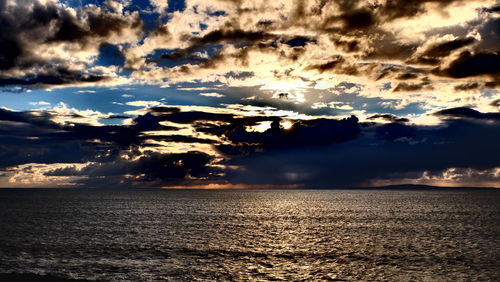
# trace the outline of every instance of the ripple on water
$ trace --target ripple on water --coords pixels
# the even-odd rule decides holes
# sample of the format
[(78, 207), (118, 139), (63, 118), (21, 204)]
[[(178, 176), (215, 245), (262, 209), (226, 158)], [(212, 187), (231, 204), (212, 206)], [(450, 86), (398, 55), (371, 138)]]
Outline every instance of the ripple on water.
[(273, 191), (188, 191), (150, 190), (146, 191), (66, 190), (0, 190), (0, 273), (29, 273), (51, 277), (98, 280), (311, 280), (484, 280), (499, 281), (500, 235), (500, 192), (480, 190), (393, 191), (387, 190)]

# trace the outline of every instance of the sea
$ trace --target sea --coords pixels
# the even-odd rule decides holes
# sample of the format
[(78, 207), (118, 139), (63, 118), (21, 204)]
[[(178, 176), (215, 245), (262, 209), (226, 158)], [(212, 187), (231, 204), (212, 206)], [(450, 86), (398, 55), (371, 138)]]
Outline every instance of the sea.
[(0, 189), (0, 281), (62, 281), (75, 279), (89, 281), (304, 281), (500, 281), (500, 189), (448, 189), (276, 190), (176, 190), (152, 189)]

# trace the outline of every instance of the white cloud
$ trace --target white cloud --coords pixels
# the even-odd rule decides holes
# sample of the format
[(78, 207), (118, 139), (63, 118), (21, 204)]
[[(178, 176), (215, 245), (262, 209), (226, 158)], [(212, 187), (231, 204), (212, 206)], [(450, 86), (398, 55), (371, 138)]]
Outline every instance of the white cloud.
[(150, 4), (155, 7), (155, 11), (160, 14), (165, 14), (168, 7), (168, 0), (150, 0)]
[(218, 93), (214, 92), (210, 92), (208, 93), (199, 93), (199, 95), (209, 97), (220, 98), (225, 97), (225, 95)]
[(46, 106), (51, 105), (51, 103), (44, 101), (40, 101), (36, 102), (31, 102), (28, 104), (35, 106)]
[(158, 101), (143, 101), (140, 100), (136, 101), (126, 102), (125, 104), (130, 106), (141, 107), (151, 107), (158, 106), (162, 105), (162, 103)]
[(79, 170), (92, 163), (88, 162), (89, 163), (54, 163), (50, 164), (36, 163), (28, 163), (7, 168), (2, 175), (0, 173), (0, 187), (16, 187), (14, 188), (23, 187), (47, 187), (51, 188), (58, 187), (75, 187), (78, 180), (86, 178), (88, 176), (50, 176), (46, 174), (57, 169), (73, 168)]
[(99, 120), (108, 117), (115, 113), (108, 113), (106, 114), (99, 111), (88, 109), (84, 110), (80, 110), (75, 108), (70, 107), (64, 103), (62, 101), (52, 108), (46, 110), (53, 114), (52, 120), (57, 123), (62, 124), (66, 124), (83, 123), (98, 126), (102, 125)]

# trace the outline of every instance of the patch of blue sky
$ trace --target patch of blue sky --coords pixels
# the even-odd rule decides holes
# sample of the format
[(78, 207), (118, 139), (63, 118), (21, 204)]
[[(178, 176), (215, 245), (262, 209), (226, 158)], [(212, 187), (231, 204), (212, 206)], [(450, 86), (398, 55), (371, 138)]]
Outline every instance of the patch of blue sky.
[[(164, 19), (160, 18), (159, 14), (153, 11), (155, 10), (151, 9), (140, 9), (139, 11), (138, 9), (141, 18), (146, 28), (144, 29), (147, 31), (155, 30), (157, 28), (162, 24), (166, 23), (167, 19)], [(142, 41), (139, 42), (142, 43)]]
[(200, 26), (200, 30), (202, 30), (202, 31), (207, 29), (208, 27), (208, 25), (201, 23), (198, 25)]
[(99, 49), (99, 54), (95, 62), (94, 63), (95, 65), (106, 66), (112, 66), (110, 65), (119, 66), (123, 66), (125, 62), (125, 58), (121, 51), (119, 50), (118, 46), (111, 44), (102, 44)]
[[(78, 8), (83, 7), (87, 5), (90, 5), (103, 6), (103, 0), (60, 0), (60, 2), (66, 5), (74, 8)], [(131, 0), (129, 5), (125, 5), (124, 9), (129, 10), (150, 10), (152, 7), (149, 0)]]
[(146, 58), (156, 60), (160, 59), (160, 58), (163, 54), (167, 54), (171, 53), (175, 51), (175, 49), (157, 49), (155, 50), (146, 56)]
[[(219, 98), (200, 96), (203, 91), (193, 90), (184, 91), (176, 89), (176, 87), (161, 88), (155, 85), (123, 85), (118, 87), (76, 87), (53, 89), (49, 91), (41, 89), (37, 89), (30, 92), (13, 93), (4, 91), (0, 92), (1, 106), (16, 110), (27, 110), (53, 107), (61, 102), (71, 107), (81, 110), (90, 109), (106, 113), (113, 112), (111, 113), (121, 114), (127, 111), (138, 109), (137, 107), (127, 105), (127, 102), (140, 101), (158, 101), (167, 105), (188, 105), (211, 106), (217, 106), (223, 99)], [(38, 104), (41, 100), (45, 103)], [(183, 84), (178, 87), (185, 87)]]
[(151, 4), (149, 0), (132, 0), (132, 4), (127, 7), (136, 7), (144, 9), (145, 8), (152, 8)]
[(342, 94), (335, 96), (335, 101), (342, 102), (350, 105), (356, 110), (364, 110), (367, 114), (374, 113), (372, 114), (381, 113), (386, 113), (403, 116), (411, 114), (422, 114), (426, 112), (422, 107), (422, 103), (411, 103), (402, 107), (398, 107), (400, 100), (396, 99), (391, 99), (373, 98), (360, 96), (359, 94), (342, 93)]
[(159, 14), (151, 4), (149, 0), (133, 0), (132, 3), (124, 8), (125, 11), (138, 11), (141, 18), (147, 30), (153, 30), (157, 28), (161, 24), (165, 23), (167, 19), (162, 19)]
[[(138, 11), (144, 23), (148, 29), (152, 29), (158, 26), (159, 14), (155, 13), (154, 9), (151, 5), (149, 0), (134, 0), (128, 3), (130, 4), (124, 6), (124, 11)], [(60, 2), (70, 7), (75, 8), (80, 8), (89, 5), (94, 5), (98, 6), (103, 7), (103, 0), (60, 0)]]
[[(343, 93), (326, 97), (321, 101), (325, 103), (336, 102), (340, 105), (350, 105), (352, 109), (345, 109), (330, 107), (315, 109), (311, 107), (311, 101), (301, 104), (296, 104), (292, 101), (286, 101), (271, 98), (271, 94), (263, 92), (256, 87), (245, 87), (233, 88), (221, 87), (216, 83), (179, 83), (166, 88), (162, 88), (156, 85), (124, 85), (116, 87), (77, 87), (54, 89), (50, 91), (39, 89), (28, 92), (13, 93), (4, 91), (0, 91), (1, 106), (16, 110), (29, 110), (55, 107), (61, 102), (72, 108), (83, 110), (89, 109), (105, 113), (111, 113), (122, 115), (129, 111), (141, 109), (126, 103), (137, 101), (156, 101), (164, 105), (224, 107), (223, 104), (239, 104), (266, 107), (273, 107), (284, 110), (289, 110), (310, 115), (330, 115), (334, 116), (349, 114), (351, 110), (364, 110), (366, 115), (381, 113), (388, 113), (400, 116), (404, 116), (412, 114), (422, 114), (426, 112), (420, 103), (412, 103), (400, 108), (394, 106), (398, 105), (398, 100), (384, 100), (380, 98), (366, 98), (354, 93)], [(202, 93), (218, 93), (224, 97), (205, 96), (199, 95)], [(106, 124), (119, 124), (122, 120), (106, 120)], [(255, 96), (258, 98), (251, 100), (241, 98)], [(320, 95), (319, 91), (308, 95)], [(328, 94), (324, 91), (323, 96)]]
[(85, 6), (90, 4), (97, 5), (102, 5), (102, 2), (104, 1), (96, 0), (61, 0), (60, 2), (70, 7), (77, 8)]
[[(0, 91), (0, 100), (1, 102), (0, 107), (4, 107), (10, 109), (22, 111), (31, 109), (36, 108), (47, 107), (39, 105), (37, 106), (29, 103), (37, 103), (41, 101), (51, 103), (55, 100), (49, 95), (44, 95), (42, 93), (38, 94), (39, 90), (31, 91), (33, 92), (24, 92), (14, 93), (4, 89)], [(47, 92), (41, 90), (40, 92)]]
[(185, 0), (169, 0), (168, 3), (168, 5), (167, 12), (171, 13), (177, 11), (183, 12), (186, 8), (186, 4)]
[(498, 93), (497, 89), (493, 88), (489, 89), (481, 89), (479, 90), (481, 94), (482, 97), (493, 99), (498, 99)]
[(222, 10), (217, 10), (219, 11), (207, 11), (207, 15), (210, 16), (217, 17), (222, 16), (226, 16), (227, 14), (226, 12)]

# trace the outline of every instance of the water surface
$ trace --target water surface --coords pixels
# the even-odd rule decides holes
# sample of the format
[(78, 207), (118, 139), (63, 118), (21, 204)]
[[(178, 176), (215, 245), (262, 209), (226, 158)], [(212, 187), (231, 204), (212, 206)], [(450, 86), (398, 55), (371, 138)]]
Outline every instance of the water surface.
[(97, 280), (224, 280), (269, 279), (298, 280), (302, 279), (347, 280), (469, 280), (498, 281), (500, 277), (500, 191), (492, 190), (288, 190), (284, 191), (160, 190), (124, 190), (0, 189), (0, 273), (29, 273), (67, 278)]

